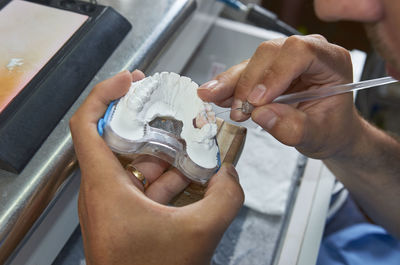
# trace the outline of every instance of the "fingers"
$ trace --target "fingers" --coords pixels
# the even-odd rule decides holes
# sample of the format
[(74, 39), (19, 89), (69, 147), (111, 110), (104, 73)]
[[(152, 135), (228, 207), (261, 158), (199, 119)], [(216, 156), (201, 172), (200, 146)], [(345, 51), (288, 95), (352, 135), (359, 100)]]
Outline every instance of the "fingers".
[(287, 145), (294, 146), (300, 145), (303, 141), (307, 132), (306, 131), (308, 121), (305, 113), (289, 105), (275, 103), (264, 106), (259, 107), (254, 109), (252, 113), (252, 119), (273, 136), (279, 141)]
[(265, 71), (262, 82), (254, 87), (246, 99), (255, 106), (261, 106), (270, 103), (274, 99), (288, 90), (294, 81), (301, 77), (302, 84), (308, 87), (330, 84), (332, 85), (337, 84), (345, 80), (352, 81), (351, 61), (348, 51), (338, 46), (330, 44), (321, 36), (316, 35), (310, 36), (294, 36), (287, 38), (283, 44), (280, 52), (271, 65)]
[[(296, 108), (290, 105), (274, 103), (255, 108), (252, 113), (252, 119), (267, 131), (279, 141), (287, 145), (292, 146), (304, 154), (310, 157), (322, 159), (343, 148), (348, 141), (348, 133), (343, 133), (343, 128), (352, 128), (353, 124), (353, 118), (343, 118), (347, 115), (351, 117), (354, 110), (352, 94), (344, 94), (326, 98), (323, 102), (319, 101), (303, 103)], [(334, 145), (328, 144), (334, 142)]]
[[(156, 157), (148, 155), (141, 155), (130, 163), (131, 164), (140, 172), (142, 173), (149, 185), (153, 183), (170, 165), (166, 162)], [(130, 178), (131, 176), (132, 181), (140, 190), (144, 192), (144, 188), (142, 183), (134, 176), (130, 173), (129, 174)]]
[(249, 115), (243, 114), (241, 110), (234, 110), (242, 107), (242, 102), (246, 100), (248, 95), (256, 84), (260, 83), (262, 81), (265, 70), (279, 53), (279, 49), (284, 40), (285, 39), (277, 39), (266, 42), (263, 42), (257, 49), (252, 58), (232, 67), (225, 72), (220, 74), (213, 80), (199, 87), (198, 92), (199, 97), (206, 101), (211, 101), (222, 107), (229, 107), (229, 103), (232, 108), (231, 119), (238, 121), (243, 121), (249, 118)]
[(218, 75), (212, 80), (200, 86), (197, 91), (198, 95), (203, 101), (210, 102), (220, 103), (221, 102), (225, 102), (233, 99), (234, 92), (238, 81), (242, 72), (245, 68), (248, 62), (247, 60), (230, 68), (226, 71)]
[(319, 35), (311, 35), (307, 36), (295, 36), (264, 42), (259, 46), (250, 60), (242, 63), (217, 76), (215, 80), (208, 82), (199, 88), (198, 93), (203, 100), (211, 101), (226, 108), (232, 102), (231, 120), (244, 121), (250, 117), (236, 108), (242, 108), (242, 103), (246, 100), (256, 106), (260, 106), (271, 103), (273, 99), (291, 89), (298, 83), (296, 87), (306, 89), (323, 85), (333, 85), (341, 83), (345, 80), (350, 82), (352, 78), (351, 59), (348, 51), (338, 46), (328, 43), (325, 38)]
[(225, 231), (236, 215), (243, 204), (244, 198), (244, 194), (239, 182), (237, 173), (233, 165), (224, 163), (218, 172), (210, 180), (204, 199), (195, 204), (196, 210), (201, 216), (201, 218), (217, 231)]
[(233, 101), (233, 97), (231, 97), (223, 101), (215, 102), (215, 104), (221, 107), (226, 108), (230, 108), (232, 105)]
[(265, 71), (275, 59), (279, 53), (280, 47), (284, 39), (275, 39), (277, 40), (268, 41), (261, 43), (251, 58), (247, 66), (242, 73), (239, 80), (238, 80), (236, 88), (232, 105), (231, 119), (237, 121), (243, 121), (249, 118), (249, 115), (245, 114), (240, 110), (236, 110), (242, 107), (243, 102), (247, 100), (247, 97), (254, 87), (262, 81)]
[[(130, 172), (123, 169), (118, 160), (98, 134), (96, 127), (97, 121), (104, 113), (110, 102), (123, 96), (128, 91), (132, 81), (136, 81), (145, 77), (141, 71), (137, 70), (130, 74), (127, 70), (113, 77), (100, 83), (94, 88), (85, 101), (70, 121), (70, 125), (76, 151), (85, 181), (89, 186), (96, 185), (110, 186), (114, 183), (118, 182), (129, 187), (133, 183), (140, 191), (144, 192), (143, 184)], [(166, 162), (153, 156), (141, 156), (131, 163), (140, 171), (145, 177), (149, 184), (153, 183), (161, 174), (160, 181), (156, 182), (154, 187), (148, 189), (148, 193), (158, 201), (163, 202), (169, 201), (171, 196), (186, 186), (188, 182), (180, 173), (175, 170), (162, 174), (170, 165)], [(165, 188), (162, 183), (167, 184)]]
[[(132, 76), (128, 71), (124, 71), (111, 78), (104, 81), (96, 85), (78, 110), (73, 116), (70, 121), (70, 127), (75, 149), (83, 176), (86, 182), (90, 182), (90, 185), (105, 185), (116, 182), (121, 181), (125, 183), (130, 180), (117, 159), (97, 132), (97, 121), (104, 113), (107, 107), (110, 102), (123, 96), (128, 90), (132, 81)], [(140, 73), (136, 72), (134, 78), (139, 78)]]
[(282, 47), (282, 51), (270, 67), (266, 71), (263, 79), (261, 83), (255, 87), (247, 98), (249, 102), (256, 106), (260, 106), (271, 102), (274, 98), (283, 93), (288, 89), (291, 83), (303, 73), (308, 70), (314, 59), (315, 54), (308, 51), (305, 51), (311, 47), (299, 37), (291, 37), (286, 40)]
[(136, 69), (136, 70), (133, 71), (131, 75), (132, 77), (132, 82), (138, 81), (144, 78), (145, 78), (145, 74), (141, 71)]
[(171, 168), (173, 169), (168, 170), (152, 183), (152, 185), (146, 190), (145, 194), (151, 199), (159, 203), (165, 204), (169, 203), (172, 199), (186, 188), (190, 184), (190, 180), (183, 175), (180, 171), (175, 168)]
[(117, 99), (121, 97), (127, 93), (130, 87), (132, 81), (132, 77), (129, 71), (124, 71), (114, 76), (101, 82), (94, 87), (86, 99), (75, 114), (73, 119), (78, 119), (83, 123), (90, 123), (97, 124), (97, 121), (102, 117), (110, 102)]
[(141, 172), (149, 184), (148, 188), (144, 190), (143, 184), (131, 173), (128, 170), (128, 174), (131, 178), (133, 183), (151, 199), (162, 204), (166, 204), (184, 189), (185, 189), (190, 182), (181, 172), (175, 168), (172, 168), (166, 171), (171, 166), (168, 163), (156, 157), (147, 155), (140, 156), (130, 163), (140, 172)]

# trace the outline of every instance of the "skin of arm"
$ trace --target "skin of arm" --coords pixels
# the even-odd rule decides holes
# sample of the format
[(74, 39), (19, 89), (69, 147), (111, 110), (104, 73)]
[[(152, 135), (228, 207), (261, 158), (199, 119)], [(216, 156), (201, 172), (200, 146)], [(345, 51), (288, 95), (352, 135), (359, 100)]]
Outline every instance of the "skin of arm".
[(400, 143), (389, 135), (370, 124), (360, 117), (360, 131), (354, 139), (354, 143), (340, 153), (334, 156), (324, 160), (324, 162), (335, 175), (346, 187), (351, 193), (358, 203), (375, 222), (383, 226), (396, 237), (400, 239), (400, 209), (399, 205), (400, 197)]
[(170, 168), (168, 164), (154, 157), (142, 156), (131, 162), (146, 178), (150, 184), (146, 191), (140, 182), (121, 166), (120, 162), (97, 132), (97, 122), (104, 113), (109, 103), (127, 93), (132, 81), (139, 80), (145, 76), (139, 70), (132, 73), (125, 71), (96, 85), (84, 102), (70, 120), (70, 125), (74, 146), (81, 170), (81, 182), (78, 203), (78, 209), (86, 260), (89, 265), (105, 264), (156, 265), (162, 264), (169, 265), (199, 265), (209, 264), (217, 244), (243, 204), (244, 196), (234, 167), (229, 164), (223, 164), (220, 170), (211, 179), (203, 199), (186, 207), (172, 207), (167, 205), (170, 200), (187, 186), (188, 182), (179, 171)]
[[(250, 117), (279, 141), (295, 148), (306, 156), (323, 160), (336, 176), (355, 196), (356, 200), (372, 219), (382, 225), (395, 235), (400, 236), (398, 225), (400, 221), (400, 209), (397, 205), (400, 200), (400, 148), (398, 142), (369, 124), (360, 117), (353, 103), (352, 93), (328, 97), (324, 99), (288, 105), (271, 102), (281, 94), (353, 82), (351, 59), (348, 51), (336, 45), (328, 43), (322, 36), (312, 35), (308, 36), (296, 36), (264, 42), (257, 49), (251, 58), (216, 76), (213, 80), (202, 85), (198, 90), (198, 94), (203, 100), (214, 102), (223, 107), (232, 107), (231, 118), (237, 121), (244, 121)], [(236, 110), (246, 99), (256, 107), (250, 115), (243, 114), (240, 110)]]

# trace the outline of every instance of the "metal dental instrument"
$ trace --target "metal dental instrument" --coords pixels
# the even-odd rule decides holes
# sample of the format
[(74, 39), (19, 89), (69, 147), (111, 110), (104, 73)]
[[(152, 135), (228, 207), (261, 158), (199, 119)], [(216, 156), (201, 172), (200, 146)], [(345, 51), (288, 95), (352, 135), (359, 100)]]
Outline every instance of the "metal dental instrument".
[[(278, 103), (290, 104), (313, 100), (327, 97), (331, 96), (364, 89), (378, 86), (388, 84), (399, 82), (399, 81), (391, 77), (383, 77), (379, 78), (341, 85), (337, 85), (335, 86), (309, 90), (288, 94), (277, 97), (273, 102)], [(237, 108), (233, 110), (241, 110), (245, 114), (250, 114), (254, 110), (254, 106), (250, 102), (244, 101), (241, 108)], [(215, 114), (217, 115), (232, 110), (228, 110)]]
[(229, 109), (219, 112), (215, 114), (217, 116), (224, 113), (230, 112), (232, 110), (242, 110), (242, 112), (246, 114), (250, 114), (254, 108), (249, 102), (246, 101), (242, 103), (242, 107), (233, 109)]

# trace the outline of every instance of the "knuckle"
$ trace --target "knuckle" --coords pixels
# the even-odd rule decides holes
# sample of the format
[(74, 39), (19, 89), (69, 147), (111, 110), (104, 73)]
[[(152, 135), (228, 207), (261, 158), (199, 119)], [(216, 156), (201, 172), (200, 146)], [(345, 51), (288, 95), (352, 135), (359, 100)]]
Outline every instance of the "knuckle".
[(70, 130), (72, 131), (72, 132), (76, 130), (77, 125), (79, 118), (77, 113), (76, 113), (70, 118), (69, 123)]
[(345, 72), (347, 73), (351, 73), (348, 77), (350, 80), (351, 82), (352, 77), (352, 71), (353, 73), (352, 65), (352, 61), (351, 56), (349, 51), (344, 48), (340, 47), (342, 51), (343, 60), (344, 62), (344, 66), (348, 66), (346, 67), (344, 67)]
[(339, 48), (338, 51), (341, 52), (341, 53), (343, 57), (344, 62), (345, 60), (346, 65), (351, 65), (351, 61), (352, 63), (350, 52), (346, 49), (342, 47), (338, 46), (337, 47)]
[(298, 35), (291, 35), (293, 36), (289, 36), (285, 41), (284, 45), (291, 45), (295, 46), (303, 43), (304, 41), (303, 37)]
[(302, 53), (310, 51), (312, 47), (312, 42), (308, 41), (308, 39), (301, 36), (294, 35), (287, 38), (284, 44), (284, 47), (298, 53)]
[(208, 227), (208, 222), (205, 221), (204, 217), (198, 214), (193, 214), (190, 219), (191, 219), (189, 224), (188, 222), (187, 224), (188, 225), (183, 228), (186, 230), (185, 234), (189, 234), (194, 238), (201, 238), (205, 236), (205, 235), (209, 233), (209, 229), (213, 227)]
[(225, 192), (227, 197), (235, 205), (243, 205), (245, 197), (244, 192), (241, 186), (237, 184), (236, 183), (233, 187)]
[(306, 136), (305, 119), (306, 119), (305, 115), (299, 115), (299, 116), (295, 118), (293, 122), (291, 122), (292, 126), (291, 131), (291, 143), (289, 143), (293, 146), (299, 146), (303, 144), (305, 140)]
[(102, 89), (102, 82), (99, 83), (93, 87), (93, 88), (91, 92), (91, 94), (98, 94)]
[(353, 81), (352, 80), (352, 75), (353, 71), (352, 66), (352, 61), (350, 53), (347, 49), (344, 48), (334, 44), (330, 44), (330, 54), (329, 54), (333, 61), (337, 62), (336, 63), (336, 64), (340, 63), (341, 67), (337, 69), (339, 70), (336, 72), (344, 77), (344, 78), (349, 79), (349, 82)]
[(239, 195), (241, 196), (238, 196), (238, 199), (240, 203), (240, 205), (243, 205), (245, 200), (245, 194), (243, 189), (240, 185), (239, 187)]
[(244, 202), (244, 192), (241, 186), (239, 185), (235, 185), (233, 189), (232, 189), (227, 192), (227, 196), (233, 201), (234, 201), (236, 205), (242, 205)]
[(224, 83), (229, 83), (233, 78), (234, 80), (234, 74), (232, 72), (228, 71), (224, 72), (216, 76), (216, 79), (221, 82)]
[(262, 53), (268, 50), (269, 46), (270, 46), (268, 42), (269, 41), (265, 41), (261, 43), (260, 44), (257, 48), (255, 53), (258, 54), (258, 53)]
[(333, 45), (328, 43), (326, 39), (323, 36), (316, 34), (312, 35), (306, 36), (296, 36), (296, 35), (288, 37), (284, 44), (285, 49), (292, 54), (300, 55), (306, 58), (311, 56), (311, 58), (318, 56), (322, 52), (327, 51), (327, 45)]
[(269, 83), (270, 82), (271, 82), (273, 77), (278, 76), (279, 72), (278, 73), (276, 68), (272, 66), (272, 67), (269, 68), (264, 70), (263, 74), (264, 82), (265, 84), (267, 79)]
[(240, 76), (240, 72), (241, 74), (244, 68), (245, 69), (250, 59), (245, 59), (247, 60), (244, 60), (238, 64), (233, 66), (227, 70), (215, 76), (215, 80), (216, 79), (222, 82), (230, 83), (234, 80), (238, 80), (236, 79)]
[(162, 187), (162, 192), (159, 193), (164, 193), (167, 198), (171, 198), (172, 199), (177, 193), (173, 188), (167, 185)]
[(319, 40), (327, 42), (327, 40), (323, 35), (317, 34), (310, 34), (312, 35), (308, 35), (308, 37), (314, 38)]
[(237, 84), (238, 89), (242, 89), (247, 90), (251, 88), (254, 83), (255, 80), (247, 73), (243, 73), (239, 79), (238, 83)]
[(261, 43), (260, 44), (257, 48), (255, 52), (255, 55), (263, 54), (269, 52), (275, 52), (278, 47), (279, 49), (279, 45), (274, 41), (265, 41)]
[(81, 112), (80, 109), (78, 109), (69, 120), (69, 128), (72, 134), (76, 133), (77, 134), (81, 132), (82, 132), (83, 128), (85, 125), (82, 114), (82, 110)]
[(232, 171), (236, 172), (233, 166), (232, 165), (232, 169), (228, 170), (225, 174), (227, 174), (228, 178), (228, 179), (229, 180), (225, 181), (225, 187), (223, 190), (219, 191), (220, 195), (218, 195), (222, 198), (226, 198), (225, 199), (224, 201), (233, 203), (233, 205), (242, 205), (244, 201), (244, 192), (240, 184), (239, 183), (239, 177), (233, 172)]

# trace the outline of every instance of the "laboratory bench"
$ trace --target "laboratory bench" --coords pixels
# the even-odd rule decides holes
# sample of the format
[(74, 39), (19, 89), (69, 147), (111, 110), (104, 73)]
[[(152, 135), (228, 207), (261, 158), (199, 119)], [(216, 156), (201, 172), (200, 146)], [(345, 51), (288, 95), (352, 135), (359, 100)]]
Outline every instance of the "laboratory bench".
[[(142, 69), (147, 75), (161, 71), (169, 71), (186, 74), (199, 83), (206, 81), (211, 75), (250, 56), (259, 42), (274, 36), (275, 33), (245, 25), (239, 26), (218, 17), (224, 5), (213, 0), (153, 0), (149, 1), (135, 0), (99, 0), (98, 3), (112, 7), (131, 22), (132, 28), (125, 38), (46, 139), (20, 174), (0, 170), (0, 264), (52, 264), (72, 234), (78, 226), (77, 203), (80, 181), (80, 174), (74, 151), (68, 124), (69, 120), (93, 87), (99, 82), (110, 77), (123, 70)], [(316, 260), (332, 192), (334, 187), (334, 178), (319, 160), (307, 159), (299, 155), (295, 160), (296, 166), (291, 177), (284, 213), (266, 216), (248, 207), (242, 211), (236, 222), (240, 223), (244, 215), (250, 213), (261, 220), (272, 220), (271, 231), (267, 226), (258, 228), (266, 235), (272, 235), (265, 250), (270, 259), (254, 263), (238, 262), (234, 264), (313, 264)], [(221, 30), (232, 37), (232, 41), (242, 42), (246, 49), (231, 49), (219, 40), (214, 40), (209, 36), (226, 36), (219, 34)], [(214, 62), (207, 62), (202, 53), (212, 53), (206, 45), (232, 53), (226, 56), (223, 66), (217, 58), (219, 54), (214, 53)], [(262, 237), (257, 243), (259, 249), (264, 249)], [(234, 228), (230, 228), (226, 234), (240, 233)], [(241, 225), (240, 234), (246, 234), (246, 227)], [(250, 248), (247, 255), (253, 255)], [(231, 34), (241, 34), (239, 38)], [(218, 247), (217, 252), (221, 253), (222, 249)], [(205, 60), (196, 62), (200, 58)]]

